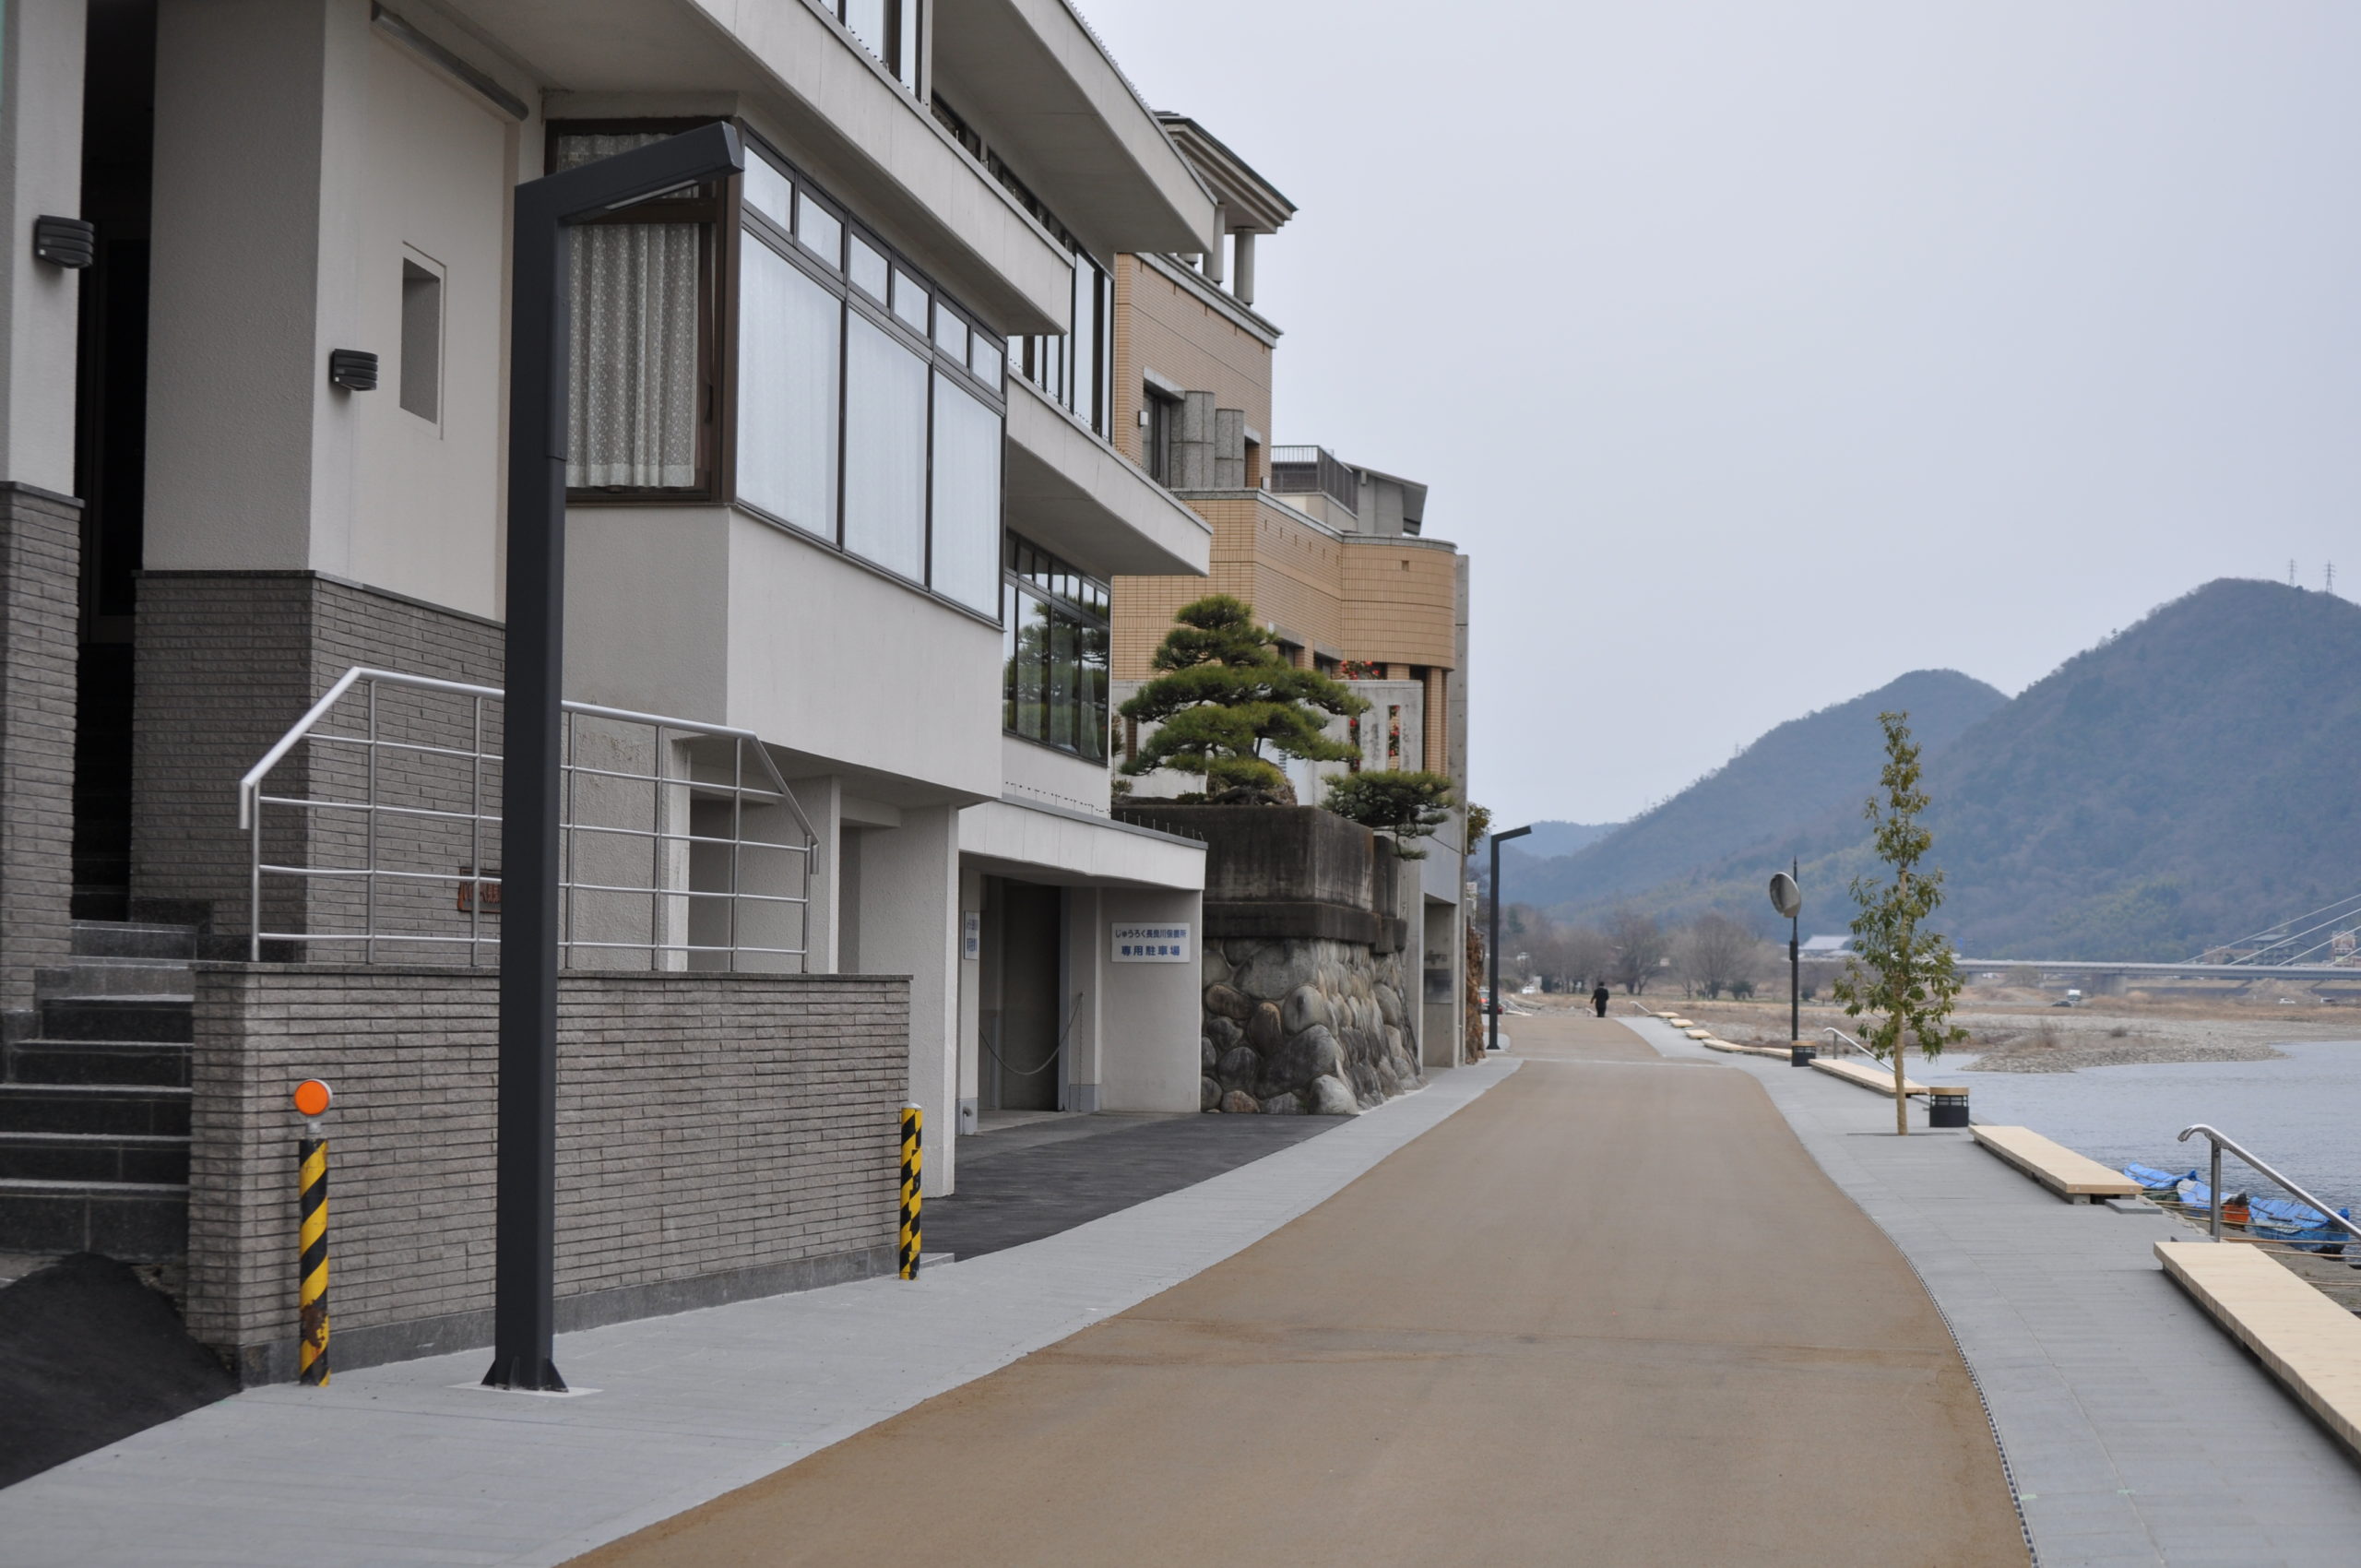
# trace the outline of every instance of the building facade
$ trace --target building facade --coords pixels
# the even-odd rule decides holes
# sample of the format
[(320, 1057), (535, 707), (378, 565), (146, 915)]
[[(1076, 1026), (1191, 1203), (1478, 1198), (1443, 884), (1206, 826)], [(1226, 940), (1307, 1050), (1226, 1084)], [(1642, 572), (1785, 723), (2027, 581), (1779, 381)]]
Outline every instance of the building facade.
[[(1370, 707), (1359, 718), (1335, 720), (1329, 732), (1358, 754), (1349, 763), (1286, 765), (1299, 802), (1318, 804), (1327, 778), (1360, 768), (1421, 770), (1448, 776), (1461, 804), (1418, 861), (1418, 914), (1407, 920), (1413, 969), (1421, 973), (1421, 1063), (1442, 1068), (1456, 1063), (1465, 1011), (1467, 560), (1452, 543), (1425, 535), (1426, 485), (1340, 459), (1323, 446), (1273, 445), (1272, 369), (1280, 329), (1255, 307), (1255, 247), (1297, 210), (1289, 200), (1194, 119), (1169, 113), (1159, 118), (1215, 197), (1223, 241), (1202, 254), (1126, 254), (1115, 267), (1115, 428), (1136, 461), (1213, 527), (1208, 575), (1124, 576), (1114, 583), (1114, 683), (1117, 706), (1154, 673), (1149, 661), (1180, 607), (1211, 591), (1249, 602), (1292, 661), (1348, 681)], [(1192, 778), (1158, 772), (1124, 782), (1133, 799), (1151, 800), (1191, 791)], [(1138, 728), (1118, 721), (1117, 751), (1136, 755)]]
[[(519, 183), (723, 119), (744, 137), (745, 172), (612, 213), (572, 232), (567, 541), (567, 961), (573, 968), (692, 976), (711, 969), (908, 977), (908, 1097), (928, 1112), (930, 1193), (956, 1185), (956, 1139), (996, 1109), (1196, 1110), (1196, 977), (1189, 964), (1128, 961), (1121, 933), (1196, 925), (1203, 846), (1109, 818), (1109, 603), (1118, 576), (1203, 574), (1214, 531), (1119, 445), (1110, 348), (1120, 255), (1206, 249), (1219, 219), (1207, 186), (1063, 0), (785, 0), (721, 10), (688, 0), (604, 0), (590, 8), (474, 0), (62, 0), (6, 9), (5, 553), (0, 553), (0, 998), (12, 1040), (37, 1039), (136, 927), (178, 957), (486, 967), (498, 952), (498, 707), (503, 640), (511, 202)], [(366, 676), (243, 802), (241, 780), (354, 669)]]

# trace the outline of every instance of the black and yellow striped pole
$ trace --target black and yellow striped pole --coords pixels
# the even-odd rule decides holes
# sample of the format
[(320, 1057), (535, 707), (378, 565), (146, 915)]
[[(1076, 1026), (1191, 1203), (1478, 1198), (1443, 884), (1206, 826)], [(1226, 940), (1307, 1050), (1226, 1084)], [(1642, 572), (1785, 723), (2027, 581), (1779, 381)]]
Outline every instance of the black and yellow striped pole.
[(919, 1274), (921, 1256), (920, 1179), (921, 1175), (922, 1109), (915, 1105), (906, 1105), (901, 1111), (901, 1179), (899, 1251), (899, 1275), (903, 1279), (915, 1279)]
[(313, 1078), (298, 1086), (292, 1097), (295, 1109), (305, 1118), (306, 1134), (299, 1139), (299, 1380), (306, 1385), (325, 1385), (329, 1382), (327, 1282), (327, 1142), (321, 1134), (321, 1119), (333, 1100), (327, 1084)]

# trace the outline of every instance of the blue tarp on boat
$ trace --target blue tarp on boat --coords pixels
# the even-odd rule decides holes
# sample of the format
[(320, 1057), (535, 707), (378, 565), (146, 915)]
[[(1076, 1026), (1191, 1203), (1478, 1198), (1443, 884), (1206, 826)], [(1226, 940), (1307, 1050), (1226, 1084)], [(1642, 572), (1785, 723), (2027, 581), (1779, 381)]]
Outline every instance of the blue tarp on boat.
[(2186, 1180), (2194, 1180), (2198, 1174), (2194, 1169), (2185, 1172), (2174, 1172), (2134, 1163), (2122, 1167), (2122, 1173), (2141, 1186), (2144, 1194), (2152, 1198), (2176, 1199), (2179, 1183)]
[[(2246, 1227), (2250, 1234), (2296, 1245), (2298, 1250), (2339, 1256), (2353, 1236), (2311, 1206), (2292, 1200), (2262, 1198), (2234, 1192), (2225, 1195), (2225, 1207), (2244, 1206), (2248, 1213)], [(2192, 1172), (2176, 1181), (2177, 1201), (2198, 1210), (2210, 1210), (2213, 1201), (2211, 1188)], [(2126, 1174), (2145, 1184), (2146, 1167), (2126, 1167)], [(2338, 1209), (2339, 1216), (2351, 1218), (2350, 1207)]]

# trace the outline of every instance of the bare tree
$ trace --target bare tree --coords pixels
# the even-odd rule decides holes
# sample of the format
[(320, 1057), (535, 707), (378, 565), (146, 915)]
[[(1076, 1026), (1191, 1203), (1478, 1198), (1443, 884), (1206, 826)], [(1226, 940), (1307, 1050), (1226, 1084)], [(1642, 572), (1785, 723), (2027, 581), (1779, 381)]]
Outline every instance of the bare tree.
[(1685, 980), (1711, 999), (1717, 999), (1725, 990), (1735, 991), (1741, 982), (1751, 982), (1760, 958), (1760, 939), (1739, 921), (1718, 912), (1707, 912), (1694, 919), (1679, 942), (1677, 961)]
[(1582, 926), (1571, 929), (1565, 938), (1570, 985), (1568, 989), (1585, 992), (1610, 980), (1614, 973), (1616, 958), (1614, 944), (1606, 932), (1595, 926)]
[(1627, 994), (1643, 994), (1646, 982), (1655, 976), (1667, 954), (1668, 937), (1655, 917), (1635, 909), (1620, 909), (1608, 919), (1605, 933), (1614, 952), (1608, 978), (1621, 985)]

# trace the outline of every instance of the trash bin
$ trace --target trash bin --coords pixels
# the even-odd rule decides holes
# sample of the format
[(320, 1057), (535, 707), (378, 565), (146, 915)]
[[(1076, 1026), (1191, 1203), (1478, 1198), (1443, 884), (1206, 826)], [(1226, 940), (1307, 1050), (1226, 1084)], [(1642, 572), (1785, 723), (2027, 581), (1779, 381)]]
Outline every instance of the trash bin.
[(1791, 1041), (1790, 1066), (1802, 1067), (1809, 1065), (1816, 1057), (1816, 1048), (1809, 1042), (1797, 1040)]
[(1934, 1128), (1965, 1128), (1969, 1126), (1969, 1090), (1964, 1086), (1933, 1087), (1928, 1091), (1928, 1125)]

